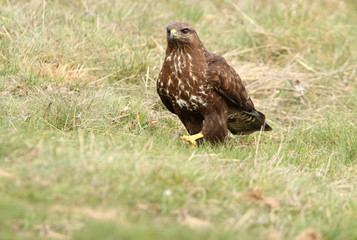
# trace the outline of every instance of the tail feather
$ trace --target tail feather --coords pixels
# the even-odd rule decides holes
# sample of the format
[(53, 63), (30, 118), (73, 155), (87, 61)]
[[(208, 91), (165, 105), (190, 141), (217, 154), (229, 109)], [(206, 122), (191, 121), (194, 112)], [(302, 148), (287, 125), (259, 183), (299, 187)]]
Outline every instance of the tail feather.
[(265, 119), (266, 121), (265, 115), (262, 113), (258, 111), (256, 112), (260, 115), (259, 116), (262, 121), (263, 131), (270, 131), (273, 129), (266, 123)]
[(228, 121), (228, 129), (233, 133), (231, 134), (240, 135), (246, 135), (254, 132), (257, 131), (263, 130), (264, 131), (271, 131), (272, 129), (265, 121), (265, 115), (262, 113), (258, 111), (252, 110), (254, 111), (244, 111), (238, 112), (229, 116)]

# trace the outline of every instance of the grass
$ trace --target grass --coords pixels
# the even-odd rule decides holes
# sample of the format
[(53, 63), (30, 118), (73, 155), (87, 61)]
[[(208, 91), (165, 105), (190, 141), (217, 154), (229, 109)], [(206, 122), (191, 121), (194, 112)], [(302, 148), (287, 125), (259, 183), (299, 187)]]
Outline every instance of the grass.
[[(357, 44), (357, 5), (354, 0), (309, 1), (214, 1), (207, 3), (184, 1), (17, 1), (1, 0), (0, 8), (0, 239), (294, 239), (357, 239), (357, 227), (357, 149)], [(156, 78), (161, 68), (165, 47), (165, 26), (174, 21), (187, 21), (194, 25), (206, 47), (210, 50), (223, 55), (242, 77), (258, 109), (265, 113), (274, 131), (230, 138), (222, 145), (214, 146), (207, 144), (193, 150), (174, 136), (185, 131), (179, 120), (163, 107), (156, 93)]]

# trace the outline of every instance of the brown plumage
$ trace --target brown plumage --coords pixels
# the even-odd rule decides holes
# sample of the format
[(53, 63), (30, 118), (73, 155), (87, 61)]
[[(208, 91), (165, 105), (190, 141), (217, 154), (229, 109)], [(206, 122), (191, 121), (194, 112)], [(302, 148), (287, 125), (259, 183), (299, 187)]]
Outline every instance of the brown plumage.
[(167, 28), (167, 46), (165, 59), (157, 83), (157, 91), (163, 103), (169, 111), (177, 115), (184, 125), (191, 136), (185, 136), (181, 138), (195, 145), (197, 139), (202, 138), (211, 142), (222, 141), (227, 137), (227, 128), (234, 134), (248, 134), (261, 129), (267, 131), (272, 129), (266, 122), (264, 114), (256, 110), (239, 76), (232, 67), (228, 65), (224, 58), (214, 53), (210, 53), (205, 49), (198, 36), (195, 30), (190, 24), (181, 22), (171, 24)]

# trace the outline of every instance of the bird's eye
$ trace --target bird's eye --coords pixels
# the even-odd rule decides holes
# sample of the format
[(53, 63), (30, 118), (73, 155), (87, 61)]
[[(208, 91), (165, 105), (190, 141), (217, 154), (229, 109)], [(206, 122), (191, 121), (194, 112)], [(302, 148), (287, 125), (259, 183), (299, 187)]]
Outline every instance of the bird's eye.
[(181, 30), (182, 32), (182, 33), (186, 34), (190, 31), (188, 30), (190, 29), (186, 28)]
[(170, 31), (171, 30), (167, 29), (167, 35), (170, 35)]

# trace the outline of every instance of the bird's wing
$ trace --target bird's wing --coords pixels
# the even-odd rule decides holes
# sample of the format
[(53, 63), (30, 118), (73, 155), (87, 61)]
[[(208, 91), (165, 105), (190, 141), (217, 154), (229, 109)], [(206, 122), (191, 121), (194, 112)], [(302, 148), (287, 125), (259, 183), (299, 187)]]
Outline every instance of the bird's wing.
[(229, 66), (223, 57), (219, 55), (212, 53), (206, 53), (206, 60), (208, 67), (206, 74), (207, 80), (215, 89), (218, 93), (222, 95), (231, 102), (237, 107), (240, 108), (248, 114), (255, 116), (260, 116), (256, 110), (252, 101), (249, 97), (247, 92), (239, 76), (233, 68)]
[(231, 132), (235, 134), (247, 134), (259, 130), (263, 125), (266, 132), (272, 129), (269, 125), (265, 123), (265, 115), (255, 109), (254, 105), (247, 92), (239, 76), (233, 68), (227, 64), (224, 58), (216, 54), (206, 52), (206, 60), (208, 67), (206, 74), (206, 78), (209, 84), (213, 86), (217, 92), (223, 96), (229, 101), (238, 109), (237, 113), (231, 116), (232, 119), (228, 119), (228, 127)]
[(157, 92), (162, 102), (169, 111), (175, 114), (174, 108), (173, 107), (170, 101), (167, 96), (165, 96), (161, 90), (162, 90), (162, 85), (161, 87), (159, 83), (161, 79), (161, 83), (163, 81), (162, 76), (163, 78), (162, 74), (162, 70), (159, 75), (159, 81), (157, 83)]

